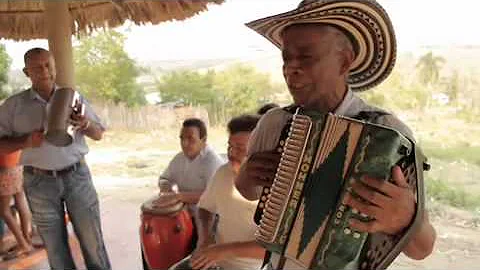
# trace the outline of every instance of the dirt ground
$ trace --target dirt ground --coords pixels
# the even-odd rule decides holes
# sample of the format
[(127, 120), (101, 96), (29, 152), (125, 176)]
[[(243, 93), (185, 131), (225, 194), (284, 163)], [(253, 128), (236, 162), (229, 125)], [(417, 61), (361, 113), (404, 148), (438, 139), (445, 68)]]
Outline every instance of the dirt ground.
[[(137, 149), (137, 151), (129, 151), (125, 149), (114, 149), (96, 148), (87, 157), (87, 161), (90, 165), (94, 176), (94, 181), (102, 203), (102, 214), (104, 231), (107, 247), (112, 258), (113, 269), (142, 269), (139, 246), (140, 205), (146, 200), (155, 195), (157, 189), (156, 184), (158, 175), (163, 169), (167, 161), (174, 155), (175, 151), (156, 152), (152, 154), (150, 149)], [(433, 254), (424, 260), (420, 261), (414, 261), (402, 255), (398, 257), (390, 269), (476, 269), (480, 263), (480, 219), (470, 212), (454, 208), (434, 202), (428, 202), (429, 211), (432, 222), (437, 231), (437, 240)]]

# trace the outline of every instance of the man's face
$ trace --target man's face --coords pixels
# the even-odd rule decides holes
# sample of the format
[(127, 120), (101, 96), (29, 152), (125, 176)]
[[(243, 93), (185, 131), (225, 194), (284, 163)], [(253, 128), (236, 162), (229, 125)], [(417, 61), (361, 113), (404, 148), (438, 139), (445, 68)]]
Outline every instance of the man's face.
[(183, 152), (188, 158), (193, 159), (198, 155), (205, 146), (206, 144), (206, 138), (201, 139), (200, 136), (199, 129), (196, 127), (183, 127), (181, 130), (180, 136), (181, 146)]
[(235, 165), (240, 165), (242, 161), (243, 161), (247, 154), (247, 150), (248, 142), (250, 136), (250, 132), (239, 132), (229, 136), (228, 145), (228, 160), (232, 163), (237, 164)]
[(32, 87), (35, 89), (44, 90), (48, 90), (52, 89), (55, 82), (56, 76), (55, 63), (53, 57), (47, 52), (32, 53), (26, 63), (24, 71), (27, 77), (28, 76), (32, 83)]
[(321, 104), (339, 103), (343, 97), (345, 89), (345, 75), (348, 71), (340, 51), (335, 47), (337, 43), (330, 32), (326, 31), (325, 27), (317, 25), (293, 25), (284, 30), (283, 35), (282, 57), (283, 59), (283, 73), (290, 92), (294, 100), (295, 104), (304, 106), (311, 109), (323, 109)]

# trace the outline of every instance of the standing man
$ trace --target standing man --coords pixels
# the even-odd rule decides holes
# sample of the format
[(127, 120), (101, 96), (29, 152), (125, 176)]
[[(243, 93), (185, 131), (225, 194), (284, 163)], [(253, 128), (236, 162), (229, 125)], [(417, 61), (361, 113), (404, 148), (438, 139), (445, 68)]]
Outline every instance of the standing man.
[[(356, 117), (364, 114), (373, 116), (368, 121), (392, 127), (413, 140), (412, 134), (408, 127), (392, 114), (365, 103), (354, 92), (368, 89), (378, 84), (388, 76), (394, 65), (396, 54), (396, 45), (393, 27), (384, 9), (374, 0), (353, 1), (341, 0), (305, 0), (300, 3), (297, 9), (281, 14), (254, 21), (246, 25), (265, 37), (281, 49), (283, 61), (283, 73), (286, 83), (296, 105), (321, 112), (329, 112), (349, 117)], [(360, 199), (348, 195), (345, 203), (375, 219), (367, 222), (351, 219), (350, 224), (353, 230), (372, 233), (400, 234), (410, 226), (415, 213), (416, 198), (414, 191), (410, 189), (399, 167), (395, 166), (392, 172), (393, 183), (365, 177), (354, 184), (353, 189)], [(281, 109), (272, 109), (263, 116), (252, 135), (248, 152), (248, 160), (244, 163), (236, 180), (236, 185), (242, 195), (251, 200), (258, 199), (260, 186), (271, 186), (280, 157), (273, 151), (277, 146), (281, 131), (292, 116), (288, 111)], [(432, 253), (436, 235), (426, 213), (419, 227), (403, 250), (408, 257), (415, 259), (423, 259)]]
[[(250, 134), (256, 125), (260, 116), (254, 115), (243, 115), (233, 118), (227, 125), (229, 134), (228, 147), (228, 162), (220, 167), (215, 174), (198, 202), (199, 212), (198, 226), (199, 230), (199, 236), (198, 249), (192, 254), (191, 263), (193, 269), (205, 269), (214, 265), (218, 265), (224, 269), (260, 269), (264, 255), (265, 249), (255, 242), (254, 234), (257, 228), (252, 218), (255, 212), (257, 202), (244, 199), (234, 186), (234, 180), (245, 157)], [(218, 226), (213, 240), (212, 236), (215, 215), (218, 215)]]
[(196, 205), (201, 195), (206, 188), (209, 181), (215, 172), (224, 162), (213, 150), (207, 143), (207, 131), (205, 123), (201, 119), (195, 118), (191, 118), (184, 121), (180, 132), (180, 142), (182, 151), (177, 154), (170, 162), (167, 168), (158, 179), (165, 179), (178, 186), (178, 196), (181, 201), (189, 205), (189, 211), (192, 217), (192, 221), (195, 227), (192, 242), (192, 250), (195, 248), (198, 234), (195, 225), (195, 218), (197, 214), (197, 209)]
[(85, 136), (95, 140), (101, 140), (105, 129), (100, 120), (86, 101), (81, 98), (86, 107), (84, 116), (78, 115), (72, 115), (72, 123), (77, 129), (73, 143), (65, 147), (57, 147), (44, 140), (44, 132), (43, 128), (46, 124), (46, 108), (57, 88), (55, 81), (56, 76), (55, 61), (49, 51), (42, 48), (34, 48), (27, 51), (24, 56), (25, 67), (23, 71), (32, 83), (31, 88), (10, 97), (0, 106), (0, 153), (6, 153), (17, 150), (22, 149), (21, 163), (24, 167), (24, 187), (32, 213), (33, 219), (44, 242), (47, 252), (49, 262), (51, 269), (76, 269), (68, 242), (68, 234), (65, 222), (64, 213), (66, 208), (79, 241), (87, 269), (111, 269), (110, 262), (104, 244), (101, 227), (98, 197), (92, 181), (89, 169), (84, 159), (89, 150), (85, 140)]

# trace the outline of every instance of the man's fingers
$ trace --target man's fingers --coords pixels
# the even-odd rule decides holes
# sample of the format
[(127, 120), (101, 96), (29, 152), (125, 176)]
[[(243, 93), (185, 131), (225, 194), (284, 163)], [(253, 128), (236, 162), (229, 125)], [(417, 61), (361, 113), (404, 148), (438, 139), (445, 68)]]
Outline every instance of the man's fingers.
[(208, 262), (204, 264), (206, 265), (203, 265), (202, 270), (207, 270), (215, 265), (215, 261), (208, 261)]
[(354, 196), (350, 194), (348, 194), (344, 200), (344, 203), (348, 205), (352, 208), (357, 210), (361, 213), (366, 215), (372, 218), (381, 218), (381, 208), (375, 205), (372, 205), (362, 201)]
[(349, 224), (350, 224), (350, 228), (356, 231), (362, 232), (366, 232), (371, 233), (377, 232), (381, 230), (379, 222), (374, 220), (367, 222), (363, 222), (359, 220), (355, 219), (350, 219)]
[(280, 154), (276, 152), (269, 151), (267, 152), (260, 152), (252, 154), (249, 159), (258, 163), (266, 165), (270, 165), (277, 166), (281, 156)]
[(199, 254), (195, 255), (195, 254), (191, 257), (190, 262), (190, 264), (193, 269), (201, 269), (204, 265), (206, 261), (206, 257)]
[(380, 179), (376, 179), (368, 176), (364, 176), (360, 178), (360, 182), (364, 185), (367, 186), (372, 189), (379, 191), (379, 192), (384, 194), (389, 197), (394, 197), (394, 196), (397, 192), (398, 187), (394, 184), (386, 180)]
[(410, 186), (409, 185), (400, 167), (398, 166), (394, 166), (392, 170), (392, 178), (395, 183), (400, 187), (406, 188)]
[(363, 199), (374, 205), (381, 206), (385, 204), (388, 200), (389, 198), (385, 195), (368, 186), (357, 181), (355, 181), (352, 185), (352, 190), (359, 196)]

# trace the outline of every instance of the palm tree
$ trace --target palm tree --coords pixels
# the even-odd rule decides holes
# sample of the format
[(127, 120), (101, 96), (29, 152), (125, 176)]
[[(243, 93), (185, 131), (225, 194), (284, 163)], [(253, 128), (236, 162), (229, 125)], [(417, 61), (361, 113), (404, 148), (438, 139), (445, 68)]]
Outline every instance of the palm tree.
[(439, 78), (439, 73), (442, 65), (445, 61), (444, 57), (438, 56), (434, 56), (431, 51), (421, 57), (418, 62), (416, 66), (419, 70), (420, 80), (425, 86), (430, 86), (438, 82)]

